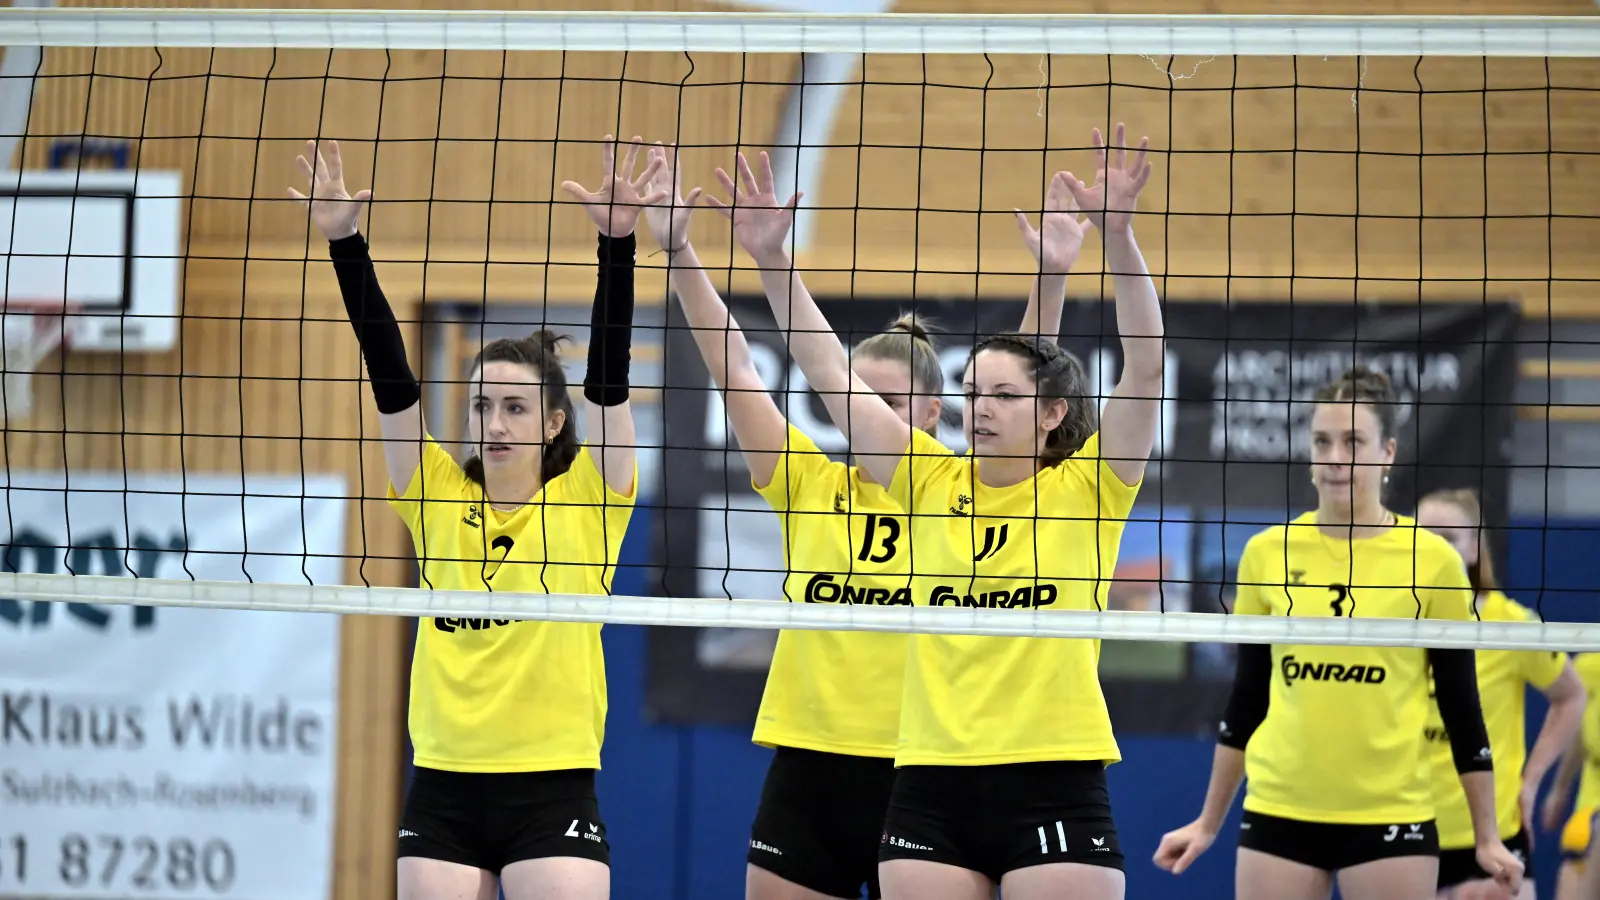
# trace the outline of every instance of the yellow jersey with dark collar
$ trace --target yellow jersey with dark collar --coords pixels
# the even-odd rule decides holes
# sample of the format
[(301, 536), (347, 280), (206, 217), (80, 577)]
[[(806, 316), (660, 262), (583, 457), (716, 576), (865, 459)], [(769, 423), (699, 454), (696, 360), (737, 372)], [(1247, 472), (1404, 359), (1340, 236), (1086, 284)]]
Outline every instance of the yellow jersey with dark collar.
[[(1424, 730), (1430, 708), (1428, 662), (1425, 649), (1283, 644), (1272, 646), (1273, 668), (1268, 713), (1246, 747), (1246, 809), (1265, 815), (1327, 824), (1388, 824), (1424, 822), (1435, 817)], [(1306, 513), (1289, 524), (1268, 529), (1249, 540), (1239, 564), (1235, 614), (1323, 617), (1470, 619), (1473, 592), (1460, 556), (1446, 541), (1406, 517), (1377, 536), (1352, 541), (1327, 535), (1315, 525), (1315, 513)]]
[[(511, 621), (490, 616), (483, 618), (423, 618), (419, 623), (410, 683), (409, 727), (417, 766), (459, 772), (520, 772), (599, 767), (607, 700), (599, 624)], [(635, 498), (610, 490), (585, 446), (565, 473), (549, 481), (533, 500), (509, 513), (485, 505), (482, 490), (430, 436), (424, 443), (420, 467), (402, 496), (389, 491), (390, 502), (411, 530), (425, 588), (544, 594), (607, 594)], [(484, 605), (492, 609), (493, 597), (486, 593)]]
[[(1122, 483), (1100, 456), (1099, 435), (1092, 436), (1076, 455), (1016, 485), (995, 489), (982, 483), (976, 458), (952, 456), (929, 435), (916, 431), (890, 487), (891, 497), (912, 514), (912, 598), (917, 605), (1015, 610), (1021, 616), (1037, 611), (1102, 609), (1115, 569), (1121, 535), (1139, 488)], [(930, 635), (912, 636), (897, 758), (898, 765), (991, 765), (1037, 761), (1121, 759), (1098, 678), (1099, 642), (1094, 640)]]
[[(829, 459), (810, 438), (790, 424), (784, 452), (770, 482), (754, 487), (781, 517), (786, 566), (785, 595), (790, 602), (911, 606), (911, 533), (906, 515), (884, 487), (862, 479), (859, 469)], [(762, 746), (785, 746), (846, 755), (892, 758), (896, 752), (909, 635), (891, 633), (788, 630), (779, 635), (753, 737)]]

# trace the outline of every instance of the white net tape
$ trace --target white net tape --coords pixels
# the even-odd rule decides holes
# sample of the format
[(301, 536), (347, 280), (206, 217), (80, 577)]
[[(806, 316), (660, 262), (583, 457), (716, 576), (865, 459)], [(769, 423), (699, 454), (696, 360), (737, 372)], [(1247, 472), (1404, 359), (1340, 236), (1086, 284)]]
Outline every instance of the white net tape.
[(1075, 638), (1216, 643), (1273, 643), (1521, 650), (1600, 650), (1600, 623), (1455, 622), (1423, 619), (1299, 618), (1195, 613), (1028, 611), (933, 607), (886, 607), (686, 598), (520, 594), (321, 585), (255, 584), (114, 577), (0, 573), (0, 595), (20, 600), (110, 605), (164, 606), (330, 614), (385, 615), (724, 628), (839, 630), (1045, 638)]
[(731, 14), (575, 12), (96, 9), (7, 10), (0, 18), (0, 43), (7, 46), (202, 47), (560, 51), (631, 51), (781, 53), (921, 53), (1205, 55), (1594, 57), (1600, 54), (1600, 19), (1579, 17), (1124, 16)]

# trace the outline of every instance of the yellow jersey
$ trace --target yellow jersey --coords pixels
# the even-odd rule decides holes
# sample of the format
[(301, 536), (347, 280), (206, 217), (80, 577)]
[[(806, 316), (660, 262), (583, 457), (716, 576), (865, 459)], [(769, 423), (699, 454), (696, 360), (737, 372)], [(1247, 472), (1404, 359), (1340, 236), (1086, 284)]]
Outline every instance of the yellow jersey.
[(1587, 705), (1580, 732), (1580, 738), (1585, 752), (1585, 763), (1581, 774), (1575, 807), (1579, 809), (1593, 809), (1600, 806), (1600, 653), (1580, 653), (1573, 657), (1574, 668), (1587, 693)]
[[(1495, 804), (1499, 838), (1510, 838), (1523, 828), (1519, 800), (1522, 784), (1519, 776), (1526, 760), (1526, 687), (1529, 683), (1542, 690), (1549, 687), (1563, 672), (1567, 656), (1561, 652), (1477, 650), (1475, 654), (1478, 686), (1495, 772)], [(1433, 794), (1440, 844), (1443, 849), (1473, 848), (1475, 839), (1470, 813), (1451, 751), (1448, 734), (1436, 705), (1431, 703), (1426, 731), (1433, 776)], [(1533, 614), (1498, 591), (1487, 592), (1477, 611), (1482, 621), (1533, 621)]]
[[(754, 486), (781, 518), (786, 566), (785, 596), (790, 602), (910, 605), (911, 537), (906, 516), (882, 486), (862, 479), (859, 469), (830, 460), (811, 439), (790, 424), (783, 454), (769, 483)], [(895, 755), (909, 635), (888, 633), (790, 630), (779, 633), (753, 738), (761, 746), (786, 746), (847, 755), (890, 758)]]
[[(1265, 815), (1327, 824), (1383, 824), (1424, 822), (1434, 815), (1423, 730), (1429, 714), (1428, 663), (1425, 649), (1348, 646), (1272, 645), (1273, 670), (1267, 716), (1247, 744), (1245, 809)], [(1308, 617), (1427, 618), (1470, 619), (1473, 592), (1461, 558), (1447, 542), (1405, 517), (1377, 536), (1352, 541), (1329, 536), (1316, 527), (1314, 513), (1304, 514), (1287, 525), (1270, 528), (1249, 540), (1239, 564), (1236, 614)]]
[[(599, 625), (482, 618), (424, 618), (419, 622), (410, 682), (409, 728), (417, 766), (459, 772), (520, 772), (599, 767), (607, 700)], [(425, 588), (515, 593), (607, 594), (635, 499), (610, 490), (585, 446), (565, 473), (549, 481), (531, 501), (512, 513), (487, 506), (481, 486), (469, 479), (454, 460), (429, 437), (424, 441), (421, 464), (402, 496), (389, 489), (389, 500), (412, 532)]]
[[(981, 483), (975, 458), (953, 456), (927, 434), (916, 432), (889, 488), (893, 499), (912, 514), (913, 601), (920, 605), (1037, 611), (1102, 609), (1114, 573), (1121, 535), (1139, 488), (1123, 484), (1100, 456), (1099, 435), (1092, 436), (1076, 455), (1015, 485), (998, 489)], [(908, 659), (897, 765), (988, 765), (1057, 760), (1120, 760), (1098, 676), (1099, 641), (1089, 640), (914, 634)]]

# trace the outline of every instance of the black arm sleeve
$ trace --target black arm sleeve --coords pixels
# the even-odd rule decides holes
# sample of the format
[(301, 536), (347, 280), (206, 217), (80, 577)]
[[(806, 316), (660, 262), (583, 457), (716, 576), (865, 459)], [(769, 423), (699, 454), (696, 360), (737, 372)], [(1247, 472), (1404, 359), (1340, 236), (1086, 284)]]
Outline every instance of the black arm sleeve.
[(1435, 688), (1435, 698), (1450, 744), (1457, 772), (1493, 771), (1492, 758), (1479, 698), (1474, 651), (1467, 649), (1428, 649), (1428, 659), (1432, 669)]
[(394, 314), (380, 287), (365, 239), (358, 234), (330, 242), (329, 250), (348, 317), (355, 331), (366, 365), (378, 411), (383, 414), (393, 414), (405, 411), (420, 401), (420, 387), (409, 365), (402, 333)]
[(1218, 743), (1241, 751), (1245, 749), (1252, 735), (1264, 720), (1269, 709), (1272, 666), (1270, 644), (1243, 644), (1238, 646), (1234, 684), (1219, 732)]
[(591, 314), (591, 328), (583, 395), (591, 402), (601, 406), (618, 406), (629, 400), (629, 375), (632, 321), (634, 309), (634, 289), (635, 237), (611, 238), (601, 234), (598, 243), (598, 272), (596, 292)]

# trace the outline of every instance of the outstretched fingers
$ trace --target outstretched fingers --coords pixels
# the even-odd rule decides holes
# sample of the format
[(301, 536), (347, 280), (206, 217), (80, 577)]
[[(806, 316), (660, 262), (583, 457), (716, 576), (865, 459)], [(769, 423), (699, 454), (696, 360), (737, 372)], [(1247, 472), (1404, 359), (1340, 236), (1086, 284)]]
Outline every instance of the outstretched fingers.
[(601, 150), (602, 158), (602, 184), (608, 184), (615, 178), (615, 137), (609, 133), (603, 137)]

